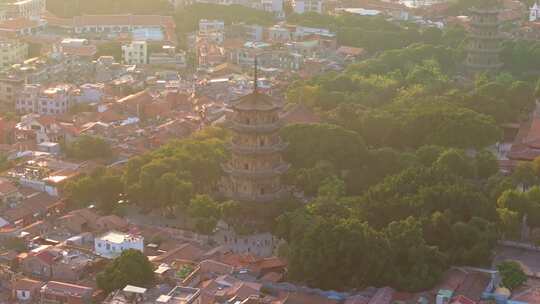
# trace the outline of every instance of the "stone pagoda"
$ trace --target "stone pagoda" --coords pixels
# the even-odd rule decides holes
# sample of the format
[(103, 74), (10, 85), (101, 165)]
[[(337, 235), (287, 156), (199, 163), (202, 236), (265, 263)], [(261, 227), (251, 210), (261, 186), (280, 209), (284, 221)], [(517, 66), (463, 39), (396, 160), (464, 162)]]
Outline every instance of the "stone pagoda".
[(281, 139), (278, 133), (282, 125), (279, 115), (281, 107), (269, 96), (257, 91), (257, 63), (255, 62), (254, 88), (253, 92), (232, 102), (231, 107), (233, 114), (226, 124), (233, 133), (233, 137), (229, 145), (232, 156), (231, 161), (223, 166), (224, 170), (227, 175), (223, 184), (223, 194), (228, 198), (239, 201), (266, 203), (274, 201), (284, 197), (287, 193), (281, 185), (281, 175), (286, 172), (289, 167), (282, 159), (281, 152), (286, 148), (286, 144)]
[(491, 72), (501, 68), (503, 64), (500, 60), (499, 55), (501, 48), (501, 37), (499, 33), (499, 11), (496, 1), (486, 1), (486, 4), (471, 9), (470, 29), (468, 39), (466, 64), (468, 71), (472, 73), (485, 72)]

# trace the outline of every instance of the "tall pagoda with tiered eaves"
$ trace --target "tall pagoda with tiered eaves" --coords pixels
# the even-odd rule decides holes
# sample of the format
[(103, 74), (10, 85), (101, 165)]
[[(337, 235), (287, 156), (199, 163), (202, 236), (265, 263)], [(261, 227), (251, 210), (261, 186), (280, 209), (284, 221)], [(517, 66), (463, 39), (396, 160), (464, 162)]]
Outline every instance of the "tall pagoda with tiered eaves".
[(466, 66), (469, 72), (473, 73), (484, 72), (491, 72), (501, 68), (503, 64), (500, 60), (499, 55), (501, 48), (501, 37), (499, 33), (499, 11), (497, 1), (485, 1), (484, 5), (480, 5), (471, 9), (470, 29), (468, 39)]
[(281, 185), (281, 175), (286, 172), (289, 166), (282, 159), (281, 152), (286, 148), (286, 144), (280, 139), (279, 132), (282, 125), (279, 115), (281, 107), (273, 98), (258, 91), (257, 86), (257, 64), (255, 64), (254, 88), (253, 92), (232, 102), (231, 107), (233, 113), (227, 123), (228, 128), (234, 133), (229, 146), (232, 155), (231, 161), (223, 166), (225, 172), (227, 176), (222, 186), (224, 195), (228, 198), (239, 201), (266, 203), (274, 201), (284, 197), (287, 193)]

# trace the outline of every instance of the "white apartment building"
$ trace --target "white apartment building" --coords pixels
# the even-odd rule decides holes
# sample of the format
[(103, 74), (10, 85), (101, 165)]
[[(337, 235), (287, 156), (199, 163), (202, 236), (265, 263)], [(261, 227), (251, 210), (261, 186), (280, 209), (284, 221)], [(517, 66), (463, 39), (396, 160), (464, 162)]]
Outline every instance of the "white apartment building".
[(225, 27), (224, 21), (222, 20), (213, 20), (201, 19), (199, 22), (199, 33), (202, 34), (209, 34), (213, 32), (220, 32), (224, 31)]
[(28, 84), (24, 86), (22, 91), (18, 97), (15, 105), (18, 113), (34, 113), (44, 115), (57, 115), (65, 113), (69, 111), (73, 90), (71, 86), (66, 84), (45, 88), (38, 84)]
[(269, 12), (276, 13), (274, 14), (280, 15), (284, 13), (283, 8), (283, 0), (261, 0), (262, 11), (263, 10)]
[(321, 14), (323, 13), (323, 9), (322, 0), (294, 0), (293, 3), (293, 7), (294, 13), (301, 14), (303, 14), (309, 12), (313, 12)]
[(122, 59), (125, 64), (135, 65), (136, 64), (148, 64), (148, 46), (146, 41), (134, 41), (129, 44), (122, 46)]
[(30, 19), (38, 20), (45, 11), (46, 7), (46, 0), (21, 0), (9, 2), (3, 6), (3, 10), (7, 16), (16, 18), (17, 17), (22, 17)]
[(113, 258), (118, 256), (124, 251), (130, 249), (134, 249), (143, 252), (144, 248), (144, 238), (139, 235), (135, 235), (113, 231), (111, 231), (99, 237), (95, 238), (94, 243), (94, 247), (95, 253), (101, 256), (109, 258)]
[(0, 69), (5, 69), (10, 67), (11, 65), (24, 62), (28, 56), (28, 46), (27, 44), (17, 40), (5, 40), (0, 42)]
[(529, 21), (534, 22), (540, 20), (540, 4), (537, 2), (535, 2), (533, 6), (530, 8), (530, 12)]

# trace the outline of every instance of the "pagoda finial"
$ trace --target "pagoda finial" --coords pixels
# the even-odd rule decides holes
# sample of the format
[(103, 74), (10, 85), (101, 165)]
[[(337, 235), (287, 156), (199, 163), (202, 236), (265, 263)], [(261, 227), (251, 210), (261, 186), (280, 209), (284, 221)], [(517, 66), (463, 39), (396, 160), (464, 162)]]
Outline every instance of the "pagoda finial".
[(258, 60), (257, 55), (255, 55), (254, 60), (254, 93), (257, 93), (258, 87), (258, 76), (257, 72), (258, 68)]

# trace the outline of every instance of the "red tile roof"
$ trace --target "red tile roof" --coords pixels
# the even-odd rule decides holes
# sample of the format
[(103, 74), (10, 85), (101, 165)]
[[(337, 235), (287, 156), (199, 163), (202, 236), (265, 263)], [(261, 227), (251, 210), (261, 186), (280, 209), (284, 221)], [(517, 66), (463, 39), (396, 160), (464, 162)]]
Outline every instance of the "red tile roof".
[(47, 265), (51, 265), (54, 264), (55, 258), (55, 257), (52, 253), (47, 250), (43, 250), (34, 255), (33, 256), (37, 258)]
[(117, 99), (117, 103), (122, 104), (145, 104), (150, 103), (154, 100), (153, 99), (152, 95), (146, 90), (144, 90), (139, 92), (125, 97), (118, 100)]
[(465, 296), (461, 295), (460, 295), (456, 297), (451, 300), (450, 304), (476, 304), (476, 302), (470, 299)]
[(10, 194), (18, 191), (17, 187), (12, 183), (9, 181), (4, 179), (0, 179), (0, 196)]
[(49, 292), (67, 294), (74, 297), (83, 297), (86, 295), (91, 295), (93, 290), (92, 288), (84, 286), (54, 281), (49, 281), (44, 287), (44, 292)]
[(15, 290), (19, 290), (32, 291), (37, 289), (41, 287), (44, 283), (40, 281), (34, 280), (27, 278), (16, 279), (12, 284), (12, 289)]

